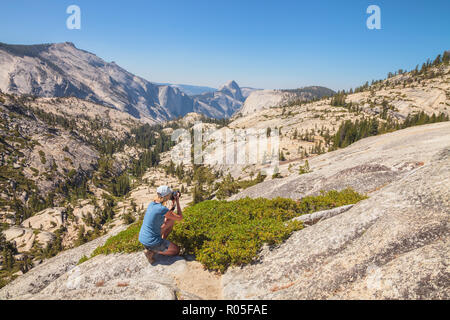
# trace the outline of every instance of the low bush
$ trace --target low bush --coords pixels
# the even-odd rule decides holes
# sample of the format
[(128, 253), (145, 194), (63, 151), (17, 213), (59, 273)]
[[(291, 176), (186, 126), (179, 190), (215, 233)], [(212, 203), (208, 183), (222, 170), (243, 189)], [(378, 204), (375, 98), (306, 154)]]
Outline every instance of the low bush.
[(0, 289), (4, 287), (5, 285), (6, 287), (7, 281), (1, 278), (0, 279)]
[(143, 245), (139, 242), (138, 237), (142, 221), (132, 225), (125, 230), (114, 236), (109, 238), (104, 245), (95, 249), (91, 256), (92, 257), (101, 254), (124, 253), (129, 253), (138, 251), (143, 250)]
[(357, 202), (366, 198), (350, 189), (346, 189), (340, 192), (336, 191), (323, 192), (318, 196), (310, 196), (297, 201), (281, 198), (271, 199), (244, 199), (233, 201), (205, 201), (185, 210), (184, 220), (176, 224), (169, 239), (182, 246), (187, 254), (196, 254), (196, 259), (209, 269), (224, 272), (230, 265), (241, 265), (249, 263), (253, 260), (264, 243), (271, 245), (279, 244), (288, 238), (292, 232), (303, 228), (299, 222), (290, 221), (295, 217), (301, 215)]
[(45, 164), (46, 163), (46, 159), (45, 154), (41, 149), (39, 152), (40, 159), (42, 164)]
[(222, 181), (218, 183), (216, 183), (214, 188), (217, 190), (215, 194), (218, 199), (221, 200), (225, 199), (245, 189), (255, 185), (264, 181), (266, 176), (259, 173), (255, 179), (245, 180), (234, 180), (230, 174), (224, 177)]
[(297, 211), (297, 204), (294, 200), (278, 198), (273, 200), (263, 199), (251, 199), (247, 198), (235, 201), (218, 201), (214, 200), (206, 201), (186, 209), (184, 220), (177, 224), (170, 236), (170, 240), (182, 246), (187, 254), (195, 254), (197, 260), (210, 270), (216, 270), (223, 272), (231, 265), (241, 265), (251, 262), (265, 242), (271, 245), (278, 244), (289, 237), (292, 232), (302, 228), (302, 223), (288, 220), (302, 213)]
[[(304, 214), (354, 203), (367, 198), (350, 189), (339, 191), (322, 192), (317, 196), (307, 196), (298, 201), (283, 198), (269, 199), (252, 199), (248, 198), (232, 201), (207, 200), (185, 209), (183, 220), (175, 225), (169, 239), (183, 248), (185, 254), (194, 254), (198, 260), (208, 269), (223, 272), (230, 266), (250, 263), (257, 255), (263, 244), (276, 245), (281, 243), (289, 237), (293, 232), (302, 228), (302, 223), (291, 219)], [(107, 240), (104, 246), (97, 248), (91, 256), (121, 252), (129, 253), (142, 250), (143, 246), (137, 241), (142, 221), (132, 225), (126, 230)]]
[(83, 257), (81, 257), (77, 265), (79, 265), (83, 263), (89, 259), (85, 254)]
[(299, 175), (305, 174), (311, 172), (310, 169), (308, 160), (306, 160), (304, 165), (302, 166), (301, 164), (299, 167)]
[(123, 220), (125, 224), (129, 225), (133, 223), (136, 220), (132, 214), (128, 212), (129, 213), (127, 213), (122, 216), (122, 220)]

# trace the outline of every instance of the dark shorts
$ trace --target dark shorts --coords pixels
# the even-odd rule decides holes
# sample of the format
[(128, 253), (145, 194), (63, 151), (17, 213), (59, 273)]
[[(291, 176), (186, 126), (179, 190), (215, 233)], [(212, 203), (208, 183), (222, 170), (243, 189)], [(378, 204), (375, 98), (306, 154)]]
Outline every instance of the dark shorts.
[(162, 239), (161, 243), (157, 245), (153, 246), (143, 246), (148, 250), (149, 250), (157, 252), (163, 252), (167, 250), (168, 249), (171, 242), (169, 240), (163, 239)]

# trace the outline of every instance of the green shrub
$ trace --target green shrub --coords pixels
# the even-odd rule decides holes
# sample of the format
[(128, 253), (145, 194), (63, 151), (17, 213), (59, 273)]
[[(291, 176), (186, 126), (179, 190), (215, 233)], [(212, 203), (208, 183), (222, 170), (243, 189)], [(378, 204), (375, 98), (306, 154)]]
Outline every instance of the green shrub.
[(186, 253), (195, 254), (197, 259), (208, 269), (224, 272), (231, 265), (242, 265), (251, 262), (260, 249), (263, 243), (268, 243), (269, 245), (278, 244), (289, 237), (292, 232), (302, 228), (301, 222), (288, 221), (300, 213), (295, 211), (296, 206), (293, 200), (279, 198), (274, 200), (262, 199), (252, 199), (248, 198), (230, 202), (222, 201), (205, 201), (194, 207), (186, 209), (185, 218), (182, 222), (176, 225), (171, 235), (170, 239), (184, 248)]
[(112, 237), (107, 240), (104, 245), (95, 249), (91, 256), (92, 257), (101, 254), (124, 253), (129, 253), (139, 251), (145, 249), (139, 241), (138, 237), (141, 225), (142, 222), (131, 225), (129, 228)]
[(39, 171), (35, 168), (34, 167), (30, 167), (31, 171), (32, 170), (34, 178), (35, 176), (36, 178), (39, 174)]
[(299, 175), (305, 174), (311, 172), (310, 169), (308, 160), (306, 160), (304, 165), (302, 167), (300, 164), (299, 169)]
[(280, 198), (272, 199), (243, 199), (235, 201), (206, 201), (186, 209), (183, 220), (175, 226), (170, 239), (184, 248), (186, 253), (195, 254), (197, 259), (209, 269), (224, 272), (229, 266), (250, 263), (257, 254), (264, 242), (270, 245), (279, 244), (289, 237), (292, 232), (302, 228), (301, 223), (290, 221), (295, 217), (301, 215), (357, 202), (366, 198), (350, 189), (339, 191), (322, 192), (319, 196), (306, 197), (297, 202), (293, 200)]
[(135, 220), (134, 216), (129, 212), (127, 213), (122, 216), (122, 221), (123, 219), (124, 223), (128, 225), (134, 223), (136, 219)]
[(69, 158), (68, 157), (64, 157), (64, 161), (70, 163), (68, 164), (73, 165), (73, 161)]
[(280, 172), (277, 172), (272, 175), (272, 179), (279, 179), (283, 178), (283, 177)]
[(0, 289), (4, 287), (8, 282), (4, 279), (0, 278)]
[(264, 181), (266, 177), (259, 172), (255, 179), (245, 180), (240, 180), (236, 181), (232, 178), (230, 174), (224, 177), (224, 179), (220, 182), (215, 184), (215, 189), (217, 189), (215, 196), (220, 200), (223, 200), (239, 192), (240, 191), (255, 185)]
[[(230, 265), (241, 265), (249, 263), (255, 258), (264, 243), (271, 245), (280, 244), (290, 236), (292, 232), (302, 228), (302, 224), (291, 219), (295, 217), (304, 214), (358, 202), (366, 197), (361, 195), (350, 189), (339, 191), (322, 192), (317, 196), (309, 196), (297, 201), (281, 198), (271, 200), (262, 198), (256, 199), (247, 198), (229, 202), (213, 200), (205, 201), (185, 209), (183, 220), (175, 225), (169, 239), (183, 248), (186, 254), (195, 254), (197, 260), (210, 270), (217, 270), (223, 273)], [(107, 240), (104, 246), (97, 248), (92, 255), (116, 253), (123, 252), (128, 253), (142, 250), (143, 246), (139, 243), (138, 238), (141, 222), (132, 225), (126, 230)]]
[(77, 174), (77, 170), (73, 169), (71, 169), (67, 174), (67, 176), (69, 179), (73, 179), (76, 175)]
[(85, 254), (83, 257), (81, 257), (77, 265), (79, 265), (83, 263), (89, 259)]
[(46, 163), (46, 159), (45, 154), (41, 149), (39, 152), (40, 159), (42, 164), (45, 164)]
[(320, 195), (316, 196), (311, 196), (305, 197), (300, 200), (298, 204), (301, 212), (306, 213), (311, 213), (319, 211), (356, 203), (362, 200), (367, 199), (367, 196), (361, 195), (350, 188), (339, 191), (333, 190), (327, 192), (323, 191), (320, 192)]

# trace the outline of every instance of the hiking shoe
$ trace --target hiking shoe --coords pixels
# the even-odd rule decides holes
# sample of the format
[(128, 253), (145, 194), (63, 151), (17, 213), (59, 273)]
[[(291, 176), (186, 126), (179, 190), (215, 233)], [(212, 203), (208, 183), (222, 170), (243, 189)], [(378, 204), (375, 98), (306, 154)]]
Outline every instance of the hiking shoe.
[(151, 264), (155, 261), (154, 257), (153, 257), (155, 253), (152, 251), (145, 249), (144, 252), (145, 255), (150, 264)]

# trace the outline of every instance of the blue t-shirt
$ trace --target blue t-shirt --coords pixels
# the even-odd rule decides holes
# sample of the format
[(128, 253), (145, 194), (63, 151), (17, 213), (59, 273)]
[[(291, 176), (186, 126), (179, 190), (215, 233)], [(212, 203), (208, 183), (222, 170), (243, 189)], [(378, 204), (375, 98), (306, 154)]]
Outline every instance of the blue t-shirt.
[(162, 242), (161, 231), (161, 227), (165, 219), (164, 215), (170, 210), (160, 203), (151, 202), (147, 209), (144, 217), (142, 226), (140, 230), (139, 237), (139, 241), (145, 246), (149, 247), (153, 246), (158, 245)]

